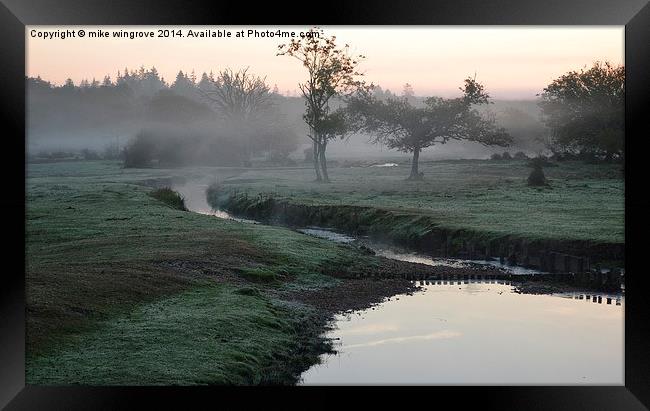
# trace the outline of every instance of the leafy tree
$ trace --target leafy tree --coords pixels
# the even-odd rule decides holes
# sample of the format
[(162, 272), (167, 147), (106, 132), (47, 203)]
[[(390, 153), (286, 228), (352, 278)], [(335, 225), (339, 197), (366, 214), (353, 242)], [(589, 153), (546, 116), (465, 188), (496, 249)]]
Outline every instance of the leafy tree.
[(409, 103), (407, 96), (379, 100), (370, 93), (359, 93), (349, 101), (348, 109), (354, 117), (359, 130), (372, 134), (374, 143), (383, 143), (388, 147), (413, 154), (411, 172), (408, 180), (419, 180), (423, 175), (418, 171), (419, 155), (423, 149), (436, 144), (443, 144), (450, 140), (464, 140), (478, 142), (485, 145), (507, 146), (513, 140), (503, 128), (497, 127), (494, 117), (483, 117), (473, 106), (489, 103), (489, 95), (484, 91), (484, 87), (474, 79), (466, 78), (464, 87), (460, 88), (464, 93), (460, 98), (447, 99), (436, 97), (426, 98), (424, 107), (416, 107)]
[(542, 110), (542, 119), (551, 130), (553, 143), (559, 150), (591, 156), (603, 157), (608, 160), (624, 156), (624, 129), (625, 71), (623, 65), (613, 66), (608, 62), (602, 63), (596, 61), (590, 69), (569, 72), (556, 79), (544, 89), (539, 105)]
[(316, 180), (320, 182), (329, 182), (325, 152), (329, 140), (345, 135), (347, 131), (347, 116), (340, 111), (333, 110), (330, 105), (338, 97), (346, 97), (357, 91), (366, 88), (365, 82), (359, 79), (363, 74), (358, 72), (357, 68), (361, 60), (366, 58), (362, 55), (350, 56), (348, 44), (341, 48), (337, 46), (335, 36), (325, 37), (323, 30), (314, 28), (309, 31), (308, 35), (299, 39), (292, 39), (290, 43), (279, 45), (277, 56), (289, 56), (298, 59), (308, 72), (308, 77), (305, 83), (299, 83), (299, 88), (305, 101), (306, 109), (303, 118), (310, 129), (308, 135), (313, 144), (313, 158)]

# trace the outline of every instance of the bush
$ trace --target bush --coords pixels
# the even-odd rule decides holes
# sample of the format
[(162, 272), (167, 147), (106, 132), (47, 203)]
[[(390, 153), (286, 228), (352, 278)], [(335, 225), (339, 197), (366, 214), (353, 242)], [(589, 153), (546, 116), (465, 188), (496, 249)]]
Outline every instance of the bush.
[(520, 151), (516, 153), (515, 154), (513, 158), (519, 160), (524, 160), (528, 159), (528, 157), (524, 152)]
[(167, 187), (163, 188), (157, 189), (150, 193), (150, 196), (156, 199), (165, 203), (171, 207), (178, 210), (187, 211), (187, 208), (185, 207), (184, 198), (178, 193)]
[(541, 166), (538, 166), (533, 168), (533, 169), (528, 177), (527, 181), (528, 185), (536, 187), (541, 186), (546, 186), (547, 182)]
[(501, 154), (497, 153), (495, 153), (491, 155), (491, 160), (501, 160), (502, 158)]
[(501, 157), (504, 160), (511, 160), (512, 158), (509, 152), (504, 152)]
[(154, 151), (156, 147), (153, 137), (150, 133), (142, 131), (141, 130), (123, 151), (124, 159), (124, 167), (129, 168), (150, 167), (154, 156)]
[[(212, 166), (239, 166), (252, 167), (251, 156), (266, 153), (273, 162), (281, 165), (290, 162), (287, 158), (291, 150), (287, 151), (287, 144), (271, 144), (272, 149), (264, 151), (261, 145), (249, 140), (250, 136), (247, 131), (237, 127), (226, 127), (214, 128), (208, 124), (196, 124), (191, 126), (175, 127), (170, 126), (150, 128), (142, 130), (132, 139), (124, 150), (124, 167), (131, 167), (175, 167), (191, 165)], [(281, 140), (280, 132), (265, 133), (265, 138), (276, 138)]]

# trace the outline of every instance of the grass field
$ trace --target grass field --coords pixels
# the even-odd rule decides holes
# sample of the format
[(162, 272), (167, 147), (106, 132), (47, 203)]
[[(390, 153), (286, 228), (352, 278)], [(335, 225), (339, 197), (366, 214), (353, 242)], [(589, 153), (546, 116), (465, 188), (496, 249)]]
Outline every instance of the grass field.
[(330, 170), (331, 184), (313, 183), (314, 175), (310, 168), (274, 170), (258, 169), (249, 171), (221, 182), (221, 189), (226, 192), (256, 196), (268, 196), (293, 203), (313, 205), (352, 205), (399, 211), (403, 213), (433, 217), (439, 227), (469, 230), (497, 235), (514, 235), (530, 239), (581, 240), (608, 243), (624, 243), (624, 183), (621, 165), (607, 164), (590, 165), (578, 162), (562, 162), (544, 169), (550, 184), (549, 188), (530, 188), (525, 183), (530, 170), (523, 161), (466, 160), (429, 162), (422, 163), (420, 167), (426, 179), (420, 182), (404, 181), (408, 174), (408, 163), (395, 167), (370, 167), (334, 168)]
[[(123, 170), (117, 162), (94, 162), (32, 164), (28, 165), (26, 234), (27, 272), (27, 350), (26, 379), (28, 384), (119, 384), (290, 383), (296, 368), (308, 366), (317, 358), (309, 349), (320, 331), (313, 323), (311, 307), (282, 300), (282, 290), (315, 289), (336, 285), (338, 280), (326, 274), (331, 269), (378, 266), (378, 260), (347, 247), (280, 228), (245, 224), (184, 211), (149, 196), (153, 189), (141, 183), (174, 177), (166, 170)], [(173, 173), (192, 176), (198, 170), (184, 170)]]
[(396, 210), (407, 214), (435, 216), (440, 225), (538, 237), (571, 238), (623, 243), (623, 183), (619, 166), (567, 163), (545, 170), (552, 187), (539, 190), (524, 186), (528, 168), (516, 162), (460, 161), (424, 163), (425, 182), (405, 182), (407, 167), (381, 168), (331, 168), (332, 184), (315, 184), (311, 168), (259, 169), (240, 170), (195, 168), (174, 170), (122, 169), (118, 162), (93, 161), (28, 164), (26, 233), (27, 337), (26, 383), (30, 384), (220, 384), (294, 383), (297, 375), (316, 361), (317, 354), (326, 348), (318, 337), (322, 327), (314, 307), (285, 297), (292, 292), (326, 289), (341, 284), (334, 274), (386, 269), (378, 258), (349, 247), (277, 227), (242, 223), (184, 211), (182, 201), (172, 193), (154, 191), (171, 180), (215, 176), (225, 191), (256, 195), (265, 194), (302, 204), (359, 205)]

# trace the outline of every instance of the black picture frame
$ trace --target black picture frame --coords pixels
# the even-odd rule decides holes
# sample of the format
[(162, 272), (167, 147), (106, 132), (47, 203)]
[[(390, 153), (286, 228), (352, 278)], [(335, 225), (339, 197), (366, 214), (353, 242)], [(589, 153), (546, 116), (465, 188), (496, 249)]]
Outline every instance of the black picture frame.
[[(650, 204), (644, 197), (648, 174), (642, 142), (650, 136), (645, 111), (649, 105), (650, 75), (650, 6), (646, 0), (555, 0), (539, 2), (528, 0), (409, 2), (394, 3), (330, 2), (321, 5), (317, 16), (304, 6), (273, 2), (258, 4), (239, 2), (136, 1), (0, 0), (0, 80), (2, 87), (0, 114), (4, 130), (5, 158), (1, 162), (4, 176), (11, 176), (0, 204), (9, 231), (3, 251), (6, 255), (0, 291), (0, 406), (9, 409), (120, 409), (132, 407), (136, 400), (144, 400), (149, 407), (156, 403), (167, 406), (186, 407), (188, 401), (207, 400), (211, 406), (239, 407), (261, 398), (244, 389), (204, 388), (47, 387), (25, 386), (25, 279), (24, 236), (25, 194), (25, 25), (75, 25), (131, 25), (226, 25), (286, 24), (351, 25), (407, 24), (426, 25), (625, 25), (626, 107), (625, 217), (626, 269), (625, 349), (625, 386), (517, 387), (435, 387), (401, 388), (405, 395), (399, 397), (402, 406), (414, 400), (452, 399), (454, 406), (473, 405), (483, 408), (514, 409), (645, 409), (650, 403), (650, 364), (648, 352), (648, 300), (643, 297), (648, 276), (642, 270)], [(286, 394), (295, 401), (295, 395), (314, 395), (320, 406), (339, 407), (342, 396), (324, 395), (319, 388), (301, 387), (288, 390), (265, 390), (264, 397), (275, 399), (276, 394)], [(381, 400), (394, 396), (393, 389), (374, 387), (364, 400)], [(303, 10), (303, 16), (289, 10)], [(224, 399), (236, 401), (225, 405)]]

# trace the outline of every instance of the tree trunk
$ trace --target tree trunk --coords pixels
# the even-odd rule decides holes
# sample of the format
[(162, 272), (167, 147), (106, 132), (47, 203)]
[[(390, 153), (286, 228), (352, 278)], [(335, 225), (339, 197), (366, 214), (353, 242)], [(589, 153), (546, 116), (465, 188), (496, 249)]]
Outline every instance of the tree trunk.
[(409, 177), (408, 180), (420, 180), (423, 178), (422, 177), (419, 173), (418, 168), (420, 149), (419, 147), (415, 147), (413, 152), (412, 165), (411, 172)]
[(330, 182), (329, 180), (327, 168), (327, 164), (325, 154), (327, 142), (324, 142), (320, 147), (319, 152), (320, 162), (322, 170), (322, 180), (325, 184)]
[(319, 155), (319, 146), (316, 141), (314, 141), (313, 146), (313, 157), (314, 167), (316, 175), (316, 179), (317, 183), (322, 181), (321, 172), (320, 174)]

